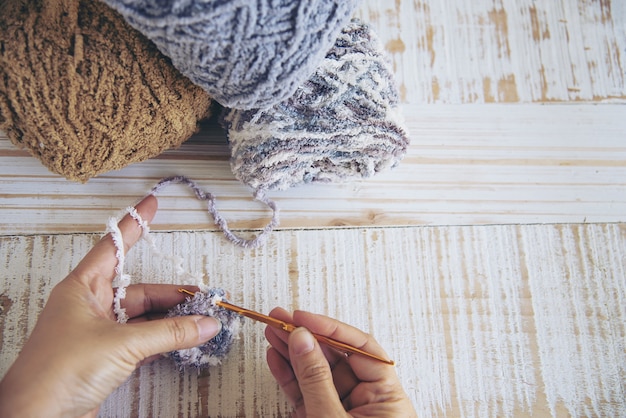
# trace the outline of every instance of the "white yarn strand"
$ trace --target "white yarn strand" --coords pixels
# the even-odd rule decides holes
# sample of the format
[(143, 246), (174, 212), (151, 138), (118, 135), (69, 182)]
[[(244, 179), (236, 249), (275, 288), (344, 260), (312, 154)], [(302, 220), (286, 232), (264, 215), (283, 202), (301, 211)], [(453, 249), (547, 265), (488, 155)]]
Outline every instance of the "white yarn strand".
[(110, 217), (107, 223), (107, 232), (110, 233), (112, 240), (116, 248), (116, 257), (118, 261), (115, 271), (116, 275), (113, 283), (118, 285), (114, 296), (113, 305), (114, 312), (119, 323), (126, 323), (129, 319), (125, 309), (121, 307), (121, 300), (126, 297), (126, 287), (131, 283), (131, 278), (128, 274), (124, 274), (125, 253), (122, 233), (118, 225), (120, 218)]

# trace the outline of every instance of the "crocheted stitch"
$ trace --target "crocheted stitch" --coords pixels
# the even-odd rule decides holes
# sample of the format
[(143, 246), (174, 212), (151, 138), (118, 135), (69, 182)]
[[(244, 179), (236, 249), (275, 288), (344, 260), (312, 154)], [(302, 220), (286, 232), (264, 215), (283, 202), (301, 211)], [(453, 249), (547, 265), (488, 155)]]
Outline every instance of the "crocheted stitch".
[(151, 39), (182, 73), (205, 90), (222, 105), (237, 108), (265, 108), (286, 99), (310, 76), (333, 43), (339, 31), (349, 21), (358, 0), (281, 0), (269, 2), (265, 0), (185, 0), (169, 1), (147, 0), (103, 0), (120, 12), (130, 24)]
[(226, 294), (222, 289), (214, 288), (203, 292), (196, 292), (193, 298), (187, 298), (186, 302), (178, 305), (169, 311), (166, 317), (182, 316), (199, 314), (216, 318), (222, 323), (222, 329), (216, 336), (204, 344), (193, 348), (173, 351), (167, 355), (176, 361), (180, 367), (192, 366), (198, 368), (217, 365), (229, 352), (233, 343), (238, 337), (243, 316), (216, 305), (216, 301), (225, 300)]
[(221, 119), (228, 132), (231, 148), (231, 168), (237, 178), (257, 191), (285, 189), (298, 184), (312, 182), (331, 182), (366, 177), (397, 164), (405, 154), (409, 141), (398, 106), (398, 95), (391, 70), (383, 55), (383, 48), (370, 27), (355, 20), (344, 29), (314, 74), (298, 88), (293, 96), (267, 110), (245, 110), (225, 109)]

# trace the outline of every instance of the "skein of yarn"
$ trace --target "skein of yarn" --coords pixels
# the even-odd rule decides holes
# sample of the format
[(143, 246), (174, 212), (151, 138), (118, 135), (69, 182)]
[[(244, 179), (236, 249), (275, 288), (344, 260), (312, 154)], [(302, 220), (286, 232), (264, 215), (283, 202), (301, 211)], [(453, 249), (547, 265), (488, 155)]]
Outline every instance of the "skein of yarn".
[(405, 155), (409, 141), (398, 106), (399, 99), (392, 72), (384, 57), (382, 45), (369, 26), (355, 20), (342, 30), (335, 43), (312, 76), (298, 88), (290, 98), (266, 110), (247, 110), (225, 109), (221, 117), (228, 134), (231, 148), (231, 168), (237, 178), (261, 195), (268, 190), (286, 189), (299, 184), (313, 182), (331, 182), (368, 177), (387, 168), (395, 166)]
[(72, 180), (85, 181), (99, 174), (156, 156), (167, 149), (178, 146), (197, 130), (197, 121), (208, 116), (211, 99), (207, 93), (180, 74), (147, 38), (127, 24), (119, 14), (99, 1), (77, 0), (9, 0), (0, 2), (0, 127), (16, 145), (27, 149), (52, 171)]
[(265, 0), (178, 0), (171, 1), (145, 0), (103, 0), (109, 5), (120, 12), (130, 24), (151, 39), (182, 73), (195, 83), (205, 89), (217, 102), (227, 107), (246, 109), (268, 107), (286, 99), (313, 73), (343, 26), (347, 24), (357, 5), (357, 0), (280, 0), (269, 2)]

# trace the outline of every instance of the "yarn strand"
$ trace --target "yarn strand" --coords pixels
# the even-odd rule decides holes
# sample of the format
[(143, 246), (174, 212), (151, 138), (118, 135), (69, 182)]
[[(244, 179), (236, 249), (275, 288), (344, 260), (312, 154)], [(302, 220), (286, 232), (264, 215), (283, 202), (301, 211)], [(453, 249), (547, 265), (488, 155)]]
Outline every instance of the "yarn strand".
[(238, 246), (249, 249), (257, 248), (263, 245), (272, 231), (279, 223), (279, 210), (275, 203), (265, 195), (265, 190), (261, 189), (256, 190), (254, 194), (254, 198), (269, 207), (272, 211), (272, 217), (269, 223), (253, 238), (249, 239), (243, 238), (233, 233), (229, 227), (227, 222), (220, 213), (216, 207), (216, 199), (214, 195), (201, 189), (194, 181), (184, 176), (179, 176), (166, 177), (160, 181), (151, 189), (150, 194), (157, 196), (164, 188), (172, 184), (179, 184), (184, 185), (190, 188), (198, 199), (202, 201), (206, 201), (208, 211), (214, 219), (215, 225), (219, 227), (226, 239)]
[[(173, 254), (165, 254), (159, 250), (151, 236), (148, 222), (143, 219), (134, 206), (126, 207), (123, 214), (117, 217), (110, 217), (107, 223), (107, 232), (110, 233), (116, 249), (116, 257), (118, 262), (115, 268), (115, 282), (117, 286), (113, 302), (113, 309), (119, 323), (126, 323), (129, 319), (125, 309), (121, 307), (121, 302), (126, 296), (126, 290), (131, 282), (131, 276), (124, 272), (125, 253), (122, 233), (118, 225), (124, 213), (128, 213), (137, 223), (142, 230), (142, 239), (147, 242), (152, 252), (156, 255), (171, 262), (178, 277), (192, 278), (200, 288), (206, 290), (206, 286), (201, 275), (194, 275), (183, 268), (184, 259)], [(257, 190), (254, 195), (255, 199), (265, 204), (272, 210), (273, 214), (271, 221), (252, 239), (245, 239), (236, 235), (230, 230), (226, 221), (216, 208), (216, 200), (214, 195), (203, 190), (192, 180), (184, 176), (172, 176), (161, 180), (152, 188), (149, 194), (155, 196), (168, 186), (172, 184), (180, 184), (188, 186), (199, 200), (206, 201), (208, 211), (214, 219), (215, 223), (220, 229), (228, 240), (239, 246), (246, 248), (256, 248), (264, 244), (269, 234), (279, 224), (278, 209), (275, 203), (266, 196), (264, 190)]]
[[(110, 217), (107, 223), (107, 231), (111, 236), (116, 249), (116, 257), (118, 262), (115, 268), (116, 275), (114, 280), (117, 284), (117, 288), (114, 296), (113, 305), (113, 309), (119, 323), (126, 323), (129, 319), (125, 309), (121, 307), (121, 300), (126, 297), (126, 289), (130, 283), (131, 279), (129, 275), (124, 273), (125, 253), (122, 233), (118, 225), (119, 219), (120, 218)], [(144, 226), (140, 223), (142, 227)]]

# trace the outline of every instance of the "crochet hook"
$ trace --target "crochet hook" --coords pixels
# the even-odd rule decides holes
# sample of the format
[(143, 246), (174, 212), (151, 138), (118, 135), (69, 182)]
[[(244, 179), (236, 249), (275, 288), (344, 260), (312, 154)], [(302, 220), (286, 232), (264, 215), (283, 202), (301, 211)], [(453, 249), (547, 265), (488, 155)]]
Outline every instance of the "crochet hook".
[[(216, 304), (221, 307), (235, 312), (241, 315), (285, 331), (290, 332), (294, 331), (297, 327), (293, 324), (244, 308), (238, 306), (224, 301), (217, 301)], [(395, 361), (372, 354), (361, 349), (319, 334), (311, 333), (318, 341), (323, 343), (346, 354), (357, 354), (371, 358), (390, 365), (394, 365)], [(194, 296), (194, 293), (181, 288), (179, 292)]]

